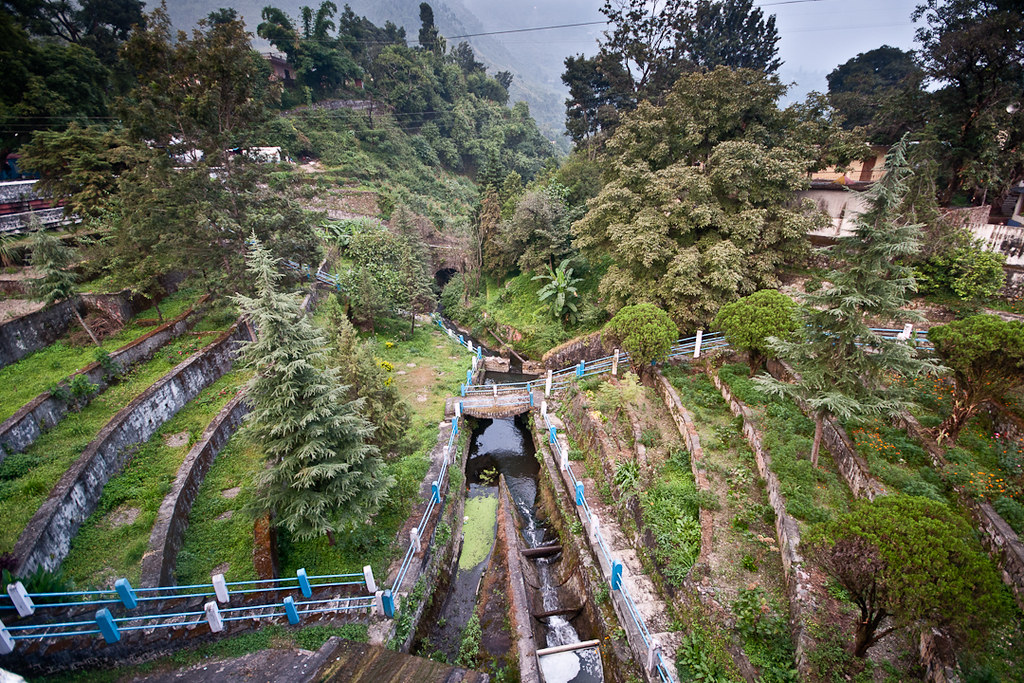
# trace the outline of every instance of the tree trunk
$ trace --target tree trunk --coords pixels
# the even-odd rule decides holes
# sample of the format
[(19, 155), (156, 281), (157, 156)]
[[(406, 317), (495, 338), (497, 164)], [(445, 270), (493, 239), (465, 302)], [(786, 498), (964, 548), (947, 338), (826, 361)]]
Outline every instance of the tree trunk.
[(99, 340), (85, 322), (78, 310), (74, 302), (72, 302), (71, 307), (80, 325), (87, 333), (95, 345), (99, 347), (101, 345)]
[(824, 416), (819, 413), (815, 413), (815, 431), (812, 445), (811, 456), (812, 465), (816, 468), (818, 467), (818, 460), (823, 429)]
[(946, 441), (953, 444), (957, 441), (959, 434), (968, 421), (977, 411), (977, 404), (964, 402), (959, 400), (955, 400), (950, 414), (940, 425), (938, 429), (937, 440), (940, 444)]
[(858, 621), (857, 625), (853, 650), (854, 656), (863, 658), (866, 654), (868, 649), (872, 643), (872, 638), (874, 631), (874, 627), (871, 620), (866, 621)]
[(326, 534), (330, 548), (335, 546), (335, 540), (334, 536), (333, 531), (327, 529)]
[(749, 377), (754, 377), (760, 370), (764, 364), (765, 360), (765, 356), (757, 351), (753, 350), (748, 350), (748, 360), (750, 368), (750, 372)]
[(411, 325), (410, 330), (409, 337), (410, 341), (413, 337), (415, 329), (415, 312), (413, 308), (410, 313), (410, 319)]
[(158, 315), (158, 319), (161, 324), (165, 321), (161, 310), (159, 306), (158, 299), (154, 297), (153, 301), (153, 305)]

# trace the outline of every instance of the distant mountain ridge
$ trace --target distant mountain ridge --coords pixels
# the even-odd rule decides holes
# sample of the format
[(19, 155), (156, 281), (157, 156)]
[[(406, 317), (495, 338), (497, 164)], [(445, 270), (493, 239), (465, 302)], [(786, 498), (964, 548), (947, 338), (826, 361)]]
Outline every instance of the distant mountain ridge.
[[(552, 66), (525, 51), (511, 52), (496, 36), (480, 36), (464, 39), (473, 46), (479, 60), (486, 64), (491, 73), (503, 70), (511, 71), (515, 76), (510, 91), (510, 101), (525, 101), (543, 134), (563, 151), (568, 151), (570, 144), (564, 133), (564, 101), (566, 94), (557, 78), (552, 82)], [(420, 0), (351, 0), (347, 3), (336, 2), (341, 10), (346, 3), (357, 13), (382, 26), (387, 20), (405, 28), (409, 45), (415, 45), (420, 25), (419, 14)], [(454, 36), (487, 32), (484, 23), (459, 0), (430, 2), (437, 25), (443, 36)], [(262, 0), (234, 0), (231, 5), (245, 21), (247, 28), (255, 35), (264, 6), (277, 6), (298, 23), (302, 6), (319, 7), (319, 1), (283, 0), (277, 2)], [(189, 31), (196, 23), (222, 4), (208, 0), (183, 0), (167, 4), (174, 27)], [(254, 43), (258, 49), (271, 49), (265, 41), (255, 36)], [(451, 48), (463, 39), (449, 40)]]

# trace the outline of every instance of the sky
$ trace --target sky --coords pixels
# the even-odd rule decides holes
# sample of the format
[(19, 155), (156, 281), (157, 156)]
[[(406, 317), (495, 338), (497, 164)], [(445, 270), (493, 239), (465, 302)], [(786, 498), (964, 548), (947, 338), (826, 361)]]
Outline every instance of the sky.
[[(914, 26), (910, 16), (918, 0), (776, 0), (755, 1), (766, 14), (775, 14), (780, 37), (781, 77), (785, 83), (796, 82), (787, 99), (802, 99), (810, 90), (827, 91), (826, 75), (837, 66), (860, 53), (888, 44), (906, 50), (914, 48)], [(476, 15), (487, 30), (495, 30), (604, 20), (599, 10), (604, 0), (548, 0), (541, 2), (518, 0), (462, 0), (462, 4)], [(579, 53), (593, 55), (602, 30), (602, 26), (586, 26), (497, 36), (509, 49), (539, 51), (559, 67), (565, 56)]]

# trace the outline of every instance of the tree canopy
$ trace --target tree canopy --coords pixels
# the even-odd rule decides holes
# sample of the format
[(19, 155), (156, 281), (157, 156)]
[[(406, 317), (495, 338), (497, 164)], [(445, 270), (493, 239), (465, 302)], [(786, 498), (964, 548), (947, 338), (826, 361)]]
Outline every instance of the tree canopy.
[(807, 172), (821, 166), (845, 137), (826, 126), (798, 108), (780, 110), (775, 103), (785, 90), (777, 79), (753, 70), (722, 68), (683, 76), (666, 95), (664, 107), (644, 103), (619, 126), (601, 159), (606, 183), (589, 205), (587, 214), (572, 226), (575, 246), (595, 262), (608, 255), (613, 260), (599, 287), (613, 308), (640, 301), (652, 301), (664, 308), (683, 329), (708, 323), (722, 304), (762, 288), (776, 287), (779, 265), (806, 252), (806, 233), (823, 223), (822, 213), (794, 201), (794, 192), (807, 186)]
[(759, 291), (723, 306), (715, 317), (714, 327), (722, 332), (732, 348), (749, 353), (751, 376), (758, 372), (772, 349), (770, 338), (790, 339), (798, 329), (796, 303), (789, 297), (776, 290), (767, 289)]
[(938, 428), (940, 438), (948, 437), (954, 442), (965, 424), (979, 409), (986, 400), (1003, 400), (1008, 393), (1024, 385), (1024, 323), (1017, 321), (1005, 321), (994, 315), (978, 315), (931, 328), (928, 335), (942, 361), (950, 369), (955, 385), (954, 399), (950, 414)]
[[(976, 638), (1005, 608), (1005, 599), (999, 576), (962, 516), (953, 513), (944, 504), (924, 498), (891, 494), (872, 501), (857, 501), (848, 513), (813, 530), (804, 541), (826, 570), (846, 589), (860, 610), (853, 653), (862, 658), (871, 646), (893, 629), (921, 622), (947, 628), (955, 628)], [(879, 630), (888, 618), (892, 626)]]
[(624, 307), (618, 311), (605, 327), (605, 331), (612, 340), (619, 344), (621, 349), (629, 354), (632, 368), (642, 378), (649, 374), (651, 363), (665, 359), (670, 351), (673, 343), (678, 339), (679, 332), (667, 313), (649, 302)]

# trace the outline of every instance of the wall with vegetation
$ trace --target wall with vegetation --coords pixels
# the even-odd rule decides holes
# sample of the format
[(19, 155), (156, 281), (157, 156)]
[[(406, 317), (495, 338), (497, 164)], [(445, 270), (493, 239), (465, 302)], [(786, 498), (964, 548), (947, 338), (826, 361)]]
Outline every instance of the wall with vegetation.
[(244, 390), (225, 405), (205, 430), (201, 439), (192, 447), (178, 471), (174, 484), (161, 505), (150, 539), (148, 548), (142, 560), (141, 586), (146, 587), (166, 586), (174, 583), (174, 570), (177, 556), (182, 544), (192, 505), (207, 472), (220, 451), (234, 433), (249, 410), (249, 406), (244, 402)]
[(80, 526), (96, 507), (106, 482), (126, 465), (133, 455), (135, 446), (148, 440), (164, 422), (175, 414), (204, 388), (230, 369), (239, 340), (251, 338), (248, 325), (237, 324), (205, 349), (180, 365), (152, 385), (119, 412), (103, 429), (56, 485), (48, 498), (31, 520), (17, 542), (14, 552), (17, 563), (16, 574), (25, 575), (41, 567), (49, 571), (54, 570), (68, 553), (71, 541)]
[(16, 317), (0, 325), (0, 368), (16, 362), (30, 353), (51, 344), (65, 334), (73, 319), (72, 305), (81, 306), (79, 301), (67, 300), (32, 313)]
[[(19, 452), (29, 447), (40, 436), (43, 431), (52, 427), (63, 419), (70, 406), (47, 391), (42, 393), (27, 403), (17, 412), (0, 425), (0, 462), (10, 453)], [(111, 359), (125, 369), (152, 357), (154, 352), (192, 327), (196, 320), (197, 306), (133, 341), (110, 355)], [(78, 375), (82, 375), (100, 391), (108, 385), (108, 370), (97, 361), (68, 377), (63, 383), (68, 384)], [(96, 393), (78, 400), (78, 406), (80, 410)]]

